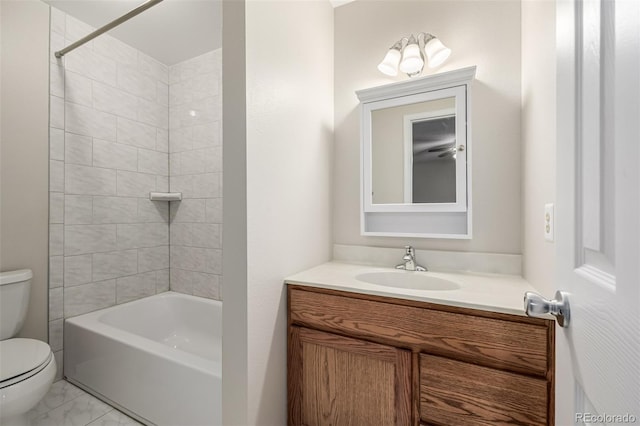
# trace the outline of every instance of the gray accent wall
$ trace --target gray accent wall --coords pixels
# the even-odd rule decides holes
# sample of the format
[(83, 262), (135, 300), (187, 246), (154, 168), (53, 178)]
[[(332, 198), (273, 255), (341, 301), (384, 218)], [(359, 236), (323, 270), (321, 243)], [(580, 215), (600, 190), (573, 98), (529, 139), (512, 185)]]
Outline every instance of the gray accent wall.
[(34, 1), (0, 1), (0, 33), (2, 59), (0, 65), (1, 88), (0, 197), (0, 271), (31, 268), (33, 275), (27, 317), (19, 336), (47, 341), (48, 223), (48, 142), (49, 100), (48, 85), (49, 7), (42, 2)]

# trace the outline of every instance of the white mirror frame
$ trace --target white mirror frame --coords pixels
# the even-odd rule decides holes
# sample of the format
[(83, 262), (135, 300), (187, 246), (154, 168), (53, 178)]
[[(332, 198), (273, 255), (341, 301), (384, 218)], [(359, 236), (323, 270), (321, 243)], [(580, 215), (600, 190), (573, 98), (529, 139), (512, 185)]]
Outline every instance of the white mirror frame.
[[(398, 83), (356, 91), (361, 105), (361, 234), (368, 236), (385, 236), (470, 239), (472, 235), (471, 162), (471, 126), (470, 106), (471, 98), (470, 85), (475, 75), (475, 66)], [(376, 204), (372, 202), (372, 155), (371, 111), (450, 97), (455, 97), (456, 133), (456, 147), (465, 146), (456, 159), (456, 203)], [(408, 181), (405, 168), (405, 186)], [(407, 155), (413, 156), (411, 148)]]

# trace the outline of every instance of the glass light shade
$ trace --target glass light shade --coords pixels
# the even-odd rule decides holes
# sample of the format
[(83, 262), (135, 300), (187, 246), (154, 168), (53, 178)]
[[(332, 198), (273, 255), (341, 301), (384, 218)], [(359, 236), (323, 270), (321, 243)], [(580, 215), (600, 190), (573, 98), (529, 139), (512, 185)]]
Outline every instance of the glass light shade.
[(434, 68), (440, 65), (449, 57), (452, 50), (443, 45), (441, 41), (437, 38), (432, 38), (425, 46), (425, 52), (428, 60), (428, 64), (430, 68)]
[(424, 65), (424, 61), (421, 56), (420, 49), (417, 43), (412, 43), (407, 45), (404, 49), (399, 67), (401, 71), (411, 76), (417, 74), (422, 70)]
[(379, 71), (386, 75), (393, 76), (397, 76), (398, 67), (401, 57), (400, 51), (394, 48), (389, 49), (382, 62), (378, 66)]

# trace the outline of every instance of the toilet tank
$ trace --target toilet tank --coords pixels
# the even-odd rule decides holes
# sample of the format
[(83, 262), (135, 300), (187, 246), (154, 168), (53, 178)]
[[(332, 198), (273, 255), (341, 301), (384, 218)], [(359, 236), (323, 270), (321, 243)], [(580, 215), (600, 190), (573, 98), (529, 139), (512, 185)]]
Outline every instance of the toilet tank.
[(27, 269), (5, 272), (0, 272), (0, 340), (4, 340), (15, 336), (23, 326), (27, 311), (30, 292), (30, 287), (32, 276), (32, 271)]

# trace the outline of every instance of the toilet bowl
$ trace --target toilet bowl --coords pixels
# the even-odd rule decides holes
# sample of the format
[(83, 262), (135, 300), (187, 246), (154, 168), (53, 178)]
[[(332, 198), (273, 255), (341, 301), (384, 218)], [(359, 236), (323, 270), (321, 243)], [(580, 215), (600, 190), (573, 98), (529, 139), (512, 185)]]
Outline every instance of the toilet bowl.
[(54, 356), (48, 344), (39, 340), (23, 338), (12, 338), (21, 329), (25, 317), (28, 304), (30, 283), (32, 276), (30, 269), (0, 273), (0, 426), (23, 426), (28, 424), (27, 412), (36, 406), (50, 388), (56, 373), (57, 368)]

